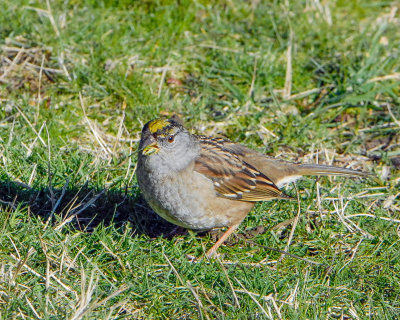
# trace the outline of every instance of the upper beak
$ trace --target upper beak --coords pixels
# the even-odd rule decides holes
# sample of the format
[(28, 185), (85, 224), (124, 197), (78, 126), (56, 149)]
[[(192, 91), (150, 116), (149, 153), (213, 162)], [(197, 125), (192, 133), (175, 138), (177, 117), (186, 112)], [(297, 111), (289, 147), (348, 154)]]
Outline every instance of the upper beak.
[(156, 141), (154, 141), (150, 143), (150, 144), (143, 148), (142, 153), (143, 155), (148, 156), (159, 152), (159, 148)]

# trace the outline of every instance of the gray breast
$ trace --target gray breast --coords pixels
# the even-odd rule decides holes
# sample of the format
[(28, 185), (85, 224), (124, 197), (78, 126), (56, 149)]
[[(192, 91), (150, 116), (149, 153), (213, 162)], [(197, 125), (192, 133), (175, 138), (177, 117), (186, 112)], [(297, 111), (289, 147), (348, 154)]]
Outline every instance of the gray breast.
[[(230, 224), (229, 219), (219, 212), (214, 212), (208, 203), (210, 199), (215, 199), (215, 193), (212, 181), (201, 174), (194, 171), (192, 165), (178, 175), (170, 175), (161, 177), (153, 172), (142, 170), (142, 174), (138, 174), (138, 181), (146, 200), (155, 212), (168, 221), (175, 224), (186, 228), (198, 230), (206, 230), (218, 227), (226, 226)], [(150, 179), (155, 183), (150, 184), (144, 182)], [(145, 179), (143, 172), (148, 176)]]

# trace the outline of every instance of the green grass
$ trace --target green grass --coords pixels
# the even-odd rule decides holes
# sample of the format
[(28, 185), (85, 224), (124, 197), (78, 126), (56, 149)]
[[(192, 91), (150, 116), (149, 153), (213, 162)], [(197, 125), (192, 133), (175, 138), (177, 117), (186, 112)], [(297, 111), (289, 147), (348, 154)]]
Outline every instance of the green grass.
[[(400, 199), (399, 195), (400, 137), (400, 50), (398, 3), (394, 1), (294, 1), (287, 7), (280, 1), (175, 2), (171, 1), (40, 1), (4, 0), (0, 7), (0, 319), (89, 319), (124, 318), (236, 319), (277, 318), (288, 319), (394, 319), (400, 317)], [(267, 154), (294, 161), (330, 163), (369, 171), (374, 175), (367, 179), (307, 178), (297, 184), (300, 207), (297, 201), (277, 201), (258, 204), (231, 239), (220, 249), (220, 260), (207, 260), (203, 253), (214, 244), (212, 235), (173, 233), (173, 227), (148, 210), (141, 198), (134, 174), (137, 144), (142, 124), (161, 114), (168, 115), (178, 112), (195, 133), (223, 135)], [(296, 197), (296, 189), (290, 184), (285, 191)], [(288, 221), (297, 216), (300, 209), (298, 224)], [(284, 250), (295, 256), (283, 255), (275, 250)]]

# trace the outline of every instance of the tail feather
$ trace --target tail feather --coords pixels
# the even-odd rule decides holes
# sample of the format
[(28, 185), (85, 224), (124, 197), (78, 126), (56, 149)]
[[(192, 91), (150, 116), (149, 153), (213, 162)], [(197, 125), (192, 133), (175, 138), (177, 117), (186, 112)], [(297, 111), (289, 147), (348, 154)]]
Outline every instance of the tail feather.
[(339, 176), (337, 175), (348, 176), (366, 176), (370, 174), (368, 173), (351, 169), (337, 167), (325, 165), (311, 164), (301, 164), (296, 167), (298, 168), (297, 169), (295, 175), (334, 175)]
[(313, 164), (300, 164), (288, 162), (264, 156), (254, 152), (250, 152), (244, 156), (244, 160), (256, 168), (274, 182), (279, 187), (291, 182), (295, 181), (302, 176), (309, 175), (314, 175), (359, 176), (363, 177), (371, 174), (356, 170), (325, 165)]
[(370, 174), (365, 172), (349, 169), (331, 166), (326, 165), (310, 164), (298, 164), (300, 165), (290, 167), (291, 171), (287, 170), (284, 174), (282, 174), (275, 179), (275, 183), (279, 188), (291, 182), (295, 181), (303, 176), (310, 175), (321, 175), (344, 176), (367, 176)]

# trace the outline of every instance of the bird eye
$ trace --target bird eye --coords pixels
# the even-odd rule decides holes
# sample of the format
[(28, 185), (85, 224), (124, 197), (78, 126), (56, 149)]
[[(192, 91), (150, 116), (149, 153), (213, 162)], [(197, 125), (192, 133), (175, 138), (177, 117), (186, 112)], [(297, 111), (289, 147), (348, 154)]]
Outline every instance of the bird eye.
[(175, 137), (172, 135), (171, 134), (168, 138), (168, 142), (171, 143), (173, 142)]

